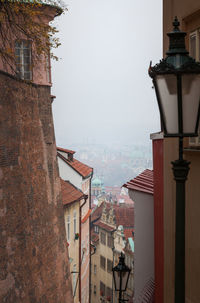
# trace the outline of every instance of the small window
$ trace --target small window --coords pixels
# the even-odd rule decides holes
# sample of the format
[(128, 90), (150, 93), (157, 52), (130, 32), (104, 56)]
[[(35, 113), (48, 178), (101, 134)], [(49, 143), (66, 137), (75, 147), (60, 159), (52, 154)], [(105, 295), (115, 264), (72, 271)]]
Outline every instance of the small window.
[(76, 215), (76, 211), (75, 210), (73, 216), (74, 230), (74, 236), (77, 232), (76, 224), (77, 222)]
[(112, 235), (108, 235), (107, 242), (108, 247), (113, 248), (113, 239)]
[(94, 273), (96, 276), (97, 268), (97, 267), (94, 263)]
[(68, 215), (67, 218), (67, 239), (69, 242), (70, 238), (70, 215)]
[(105, 296), (105, 288), (106, 290), (105, 285), (101, 280), (100, 282), (100, 296)]
[(17, 74), (21, 79), (26, 80), (32, 80), (32, 76), (31, 57), (31, 42), (26, 40), (19, 40), (15, 42), (15, 50), (16, 66), (16, 70)]
[(95, 225), (94, 228), (95, 233), (99, 233), (99, 227)]
[(101, 232), (100, 239), (102, 244), (106, 245), (106, 234), (103, 232)]
[(94, 293), (96, 296), (96, 285), (94, 285)]
[(113, 262), (111, 260), (107, 259), (107, 272), (112, 273)]
[(105, 270), (106, 265), (106, 261), (105, 257), (101, 256), (100, 257), (100, 267)]
[(47, 82), (49, 82), (50, 84), (51, 80), (51, 75), (50, 60), (50, 55), (48, 55), (50, 54), (46, 55), (46, 68)]

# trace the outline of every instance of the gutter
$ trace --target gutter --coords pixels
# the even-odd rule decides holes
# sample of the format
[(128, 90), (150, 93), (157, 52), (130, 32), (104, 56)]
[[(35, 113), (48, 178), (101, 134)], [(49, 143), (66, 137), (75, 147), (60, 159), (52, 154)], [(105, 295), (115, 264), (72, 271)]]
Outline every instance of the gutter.
[[(91, 244), (90, 246), (91, 242), (91, 216), (89, 216), (89, 303), (91, 303)], [(92, 171), (90, 180), (89, 191), (89, 209), (91, 209), (91, 182), (93, 175), (93, 169)]]
[(81, 258), (81, 240), (82, 236), (81, 231), (81, 226), (82, 208), (86, 203), (87, 202), (87, 198), (86, 194), (84, 198), (84, 202), (81, 206), (80, 204), (79, 211), (79, 236), (80, 234), (79, 241), (79, 278), (78, 276), (79, 282), (79, 302), (81, 303), (81, 267), (82, 261), (84, 254), (83, 255)]

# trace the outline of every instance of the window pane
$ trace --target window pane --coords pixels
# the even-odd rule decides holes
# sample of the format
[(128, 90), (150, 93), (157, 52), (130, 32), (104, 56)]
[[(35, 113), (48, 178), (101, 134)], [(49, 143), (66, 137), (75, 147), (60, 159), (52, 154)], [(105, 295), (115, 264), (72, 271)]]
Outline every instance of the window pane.
[(107, 259), (107, 271), (111, 273), (112, 273), (112, 270), (113, 264), (111, 260)]
[(104, 283), (100, 281), (100, 294), (101, 296), (105, 296), (105, 284)]
[(29, 72), (24, 72), (23, 79), (26, 80), (31, 80), (31, 73)]
[(16, 64), (16, 68), (18, 75), (22, 79), (26, 80), (30, 80), (32, 79), (31, 64), (31, 41), (19, 40), (15, 42), (15, 50)]
[(24, 40), (23, 43), (23, 48), (27, 48), (30, 49), (30, 41), (28, 41)]
[(105, 269), (106, 264), (106, 260), (105, 257), (101, 256), (100, 257), (100, 264), (101, 268)]
[(30, 48), (28, 49), (23, 49), (23, 52), (24, 56), (30, 57)]
[(19, 41), (15, 41), (15, 46), (16, 48), (20, 48), (21, 47), (21, 43), (23, 42)]

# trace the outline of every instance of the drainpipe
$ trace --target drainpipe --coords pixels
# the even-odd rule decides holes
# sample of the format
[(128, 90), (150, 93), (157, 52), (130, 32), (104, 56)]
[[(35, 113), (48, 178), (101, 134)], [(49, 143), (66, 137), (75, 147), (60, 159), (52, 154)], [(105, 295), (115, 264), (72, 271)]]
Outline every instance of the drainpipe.
[(81, 240), (82, 236), (81, 229), (81, 223), (82, 211), (82, 207), (86, 204), (87, 200), (87, 196), (85, 194), (84, 198), (84, 202), (81, 206), (80, 204), (79, 211), (79, 236), (80, 234), (79, 241), (79, 302), (81, 303), (81, 267), (82, 261), (84, 254), (84, 252), (82, 257), (81, 255)]
[[(117, 229), (113, 229), (115, 230), (111, 231), (113, 242), (112, 253), (113, 251), (113, 268), (114, 266), (114, 252), (115, 248), (114, 243), (114, 238), (113, 234), (116, 230), (117, 232)], [(114, 283), (113, 278), (113, 274), (112, 277), (112, 303), (113, 303), (113, 283), (114, 285), (113, 281)]]
[[(91, 303), (91, 244), (90, 246), (91, 242), (91, 216), (89, 216), (89, 303)], [(90, 178), (89, 191), (89, 209), (91, 209), (91, 180), (93, 176), (93, 170)]]

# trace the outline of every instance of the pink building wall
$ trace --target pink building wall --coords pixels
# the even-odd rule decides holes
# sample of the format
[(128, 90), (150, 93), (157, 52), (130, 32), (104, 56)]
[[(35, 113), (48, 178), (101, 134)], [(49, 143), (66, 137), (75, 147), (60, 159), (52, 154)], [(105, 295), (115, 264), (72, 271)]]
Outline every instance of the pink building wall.
[(163, 303), (164, 297), (164, 199), (163, 192), (164, 188), (163, 165), (163, 135), (159, 133), (151, 135), (152, 142), (153, 146), (153, 164), (154, 186), (154, 242), (155, 264), (155, 303)]
[[(40, 56), (40, 60), (38, 60), (38, 58), (34, 60), (34, 51), (35, 47), (33, 42), (31, 46), (32, 68), (32, 78), (31, 82), (35, 83), (35, 84), (51, 86), (51, 69), (50, 58), (49, 56), (45, 57), (44, 53)], [(42, 22), (47, 25), (59, 14), (57, 8), (48, 6), (41, 6), (40, 11), (41, 9), (41, 15), (35, 17), (38, 18), (38, 22)], [(15, 36), (10, 29), (8, 25), (4, 23), (3, 26), (5, 26), (5, 31), (7, 34), (7, 38), (9, 41), (9, 45), (6, 46), (9, 48), (14, 52), (15, 46), (15, 41), (17, 40)], [(2, 61), (1, 56), (0, 59), (0, 70), (10, 74), (14, 76), (16, 75), (15, 71), (15, 67), (11, 68), (9, 65)], [(17, 38), (23, 40), (29, 40), (26, 36), (20, 33), (21, 34), (18, 34)]]

